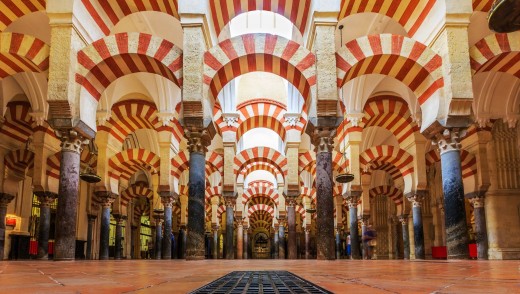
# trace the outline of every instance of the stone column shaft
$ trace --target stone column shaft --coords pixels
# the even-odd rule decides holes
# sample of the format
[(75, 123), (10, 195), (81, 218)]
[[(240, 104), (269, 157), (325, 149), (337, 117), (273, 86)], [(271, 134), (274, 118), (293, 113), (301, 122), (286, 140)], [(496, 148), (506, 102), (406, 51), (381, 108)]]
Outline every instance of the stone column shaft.
[(243, 236), (243, 225), (241, 221), (239, 222), (237, 222), (237, 246), (236, 244), (237, 250), (236, 259), (243, 259), (243, 241), (244, 243)]
[(155, 255), (155, 259), (160, 260), (162, 256), (162, 244), (163, 240), (162, 229), (162, 219), (160, 219), (156, 218), (156, 222), (155, 235), (156, 233), (155, 240), (155, 246), (154, 251)]
[(476, 230), (477, 258), (480, 260), (488, 260), (488, 240), (486, 224), (485, 207), (485, 198), (482, 196), (480, 197), (471, 198), (470, 201), (474, 208), (474, 213)]
[(88, 217), (87, 237), (86, 252), (86, 258), (87, 260), (91, 260), (93, 259), (92, 254), (92, 250), (93, 232), (93, 228), (95, 220), (98, 217), (95, 215), (89, 214)]
[(38, 252), (37, 259), (48, 260), (48, 248), (50, 228), (51, 212), (50, 207), (58, 195), (53, 193), (45, 192), (35, 192), (40, 202), (40, 218), (38, 240)]
[(297, 238), (296, 229), (296, 225), (295, 204), (296, 206), (295, 200), (291, 199), (288, 200), (287, 213), (288, 235), (287, 258), (290, 259), (297, 259), (297, 243), (296, 236)]
[(340, 229), (336, 229), (336, 240), (335, 238), (336, 244), (336, 259), (341, 259), (341, 240)]
[(360, 250), (360, 244), (358, 228), (357, 209), (358, 201), (359, 203), (360, 192), (356, 191), (351, 191), (349, 196), (347, 198), (349, 209), (350, 234), (351, 244), (351, 259), (361, 259)]
[(218, 244), (218, 227), (214, 227), (213, 230), (213, 246), (212, 255), (213, 259), (218, 259), (218, 249), (219, 251)]
[(310, 229), (305, 229), (305, 259), (310, 259)]
[(398, 217), (400, 222), (401, 222), (402, 228), (403, 245), (404, 249), (404, 259), (410, 259), (410, 245), (409, 240), (408, 221), (408, 216), (406, 215), (402, 215)]
[(102, 207), (101, 216), (100, 223), (101, 221), (100, 230), (99, 257), (100, 260), (105, 260), (109, 259), (109, 246), (110, 224), (110, 216), (111, 206), (115, 199), (117, 195), (107, 191), (95, 191), (96, 195)]
[(274, 247), (274, 259), (278, 259), (279, 257), (279, 228), (278, 226), (274, 226), (275, 230), (273, 235), (274, 241), (273, 239)]
[(172, 207), (179, 195), (169, 192), (168, 190), (164, 190), (159, 192), (164, 208), (164, 232), (162, 242), (162, 259), (172, 259)]
[(0, 193), (0, 261), (2, 261), (4, 257), (5, 232), (6, 227), (5, 218), (6, 220), (7, 207), (8, 205), (15, 197), (12, 195), (4, 193)]
[(407, 196), (408, 200), (412, 202), (413, 208), (412, 206), (413, 221), (415, 253), (415, 259), (425, 259), (424, 236), (422, 216), (421, 202), (424, 198), (424, 195), (421, 195), (422, 191), (421, 192), (417, 191), (418, 192), (412, 192), (412, 194)]
[(285, 238), (285, 229), (284, 222), (282, 219), (278, 228), (278, 258), (280, 259), (284, 259), (286, 258), (285, 243), (286, 245)]
[(249, 244), (248, 227), (244, 228), (244, 238), (243, 236), (244, 244), (243, 255), (243, 259), (247, 259), (250, 257), (248, 256), (249, 250)]
[[(228, 259), (234, 259), (233, 237), (234, 229), (234, 210), (233, 212), (234, 201), (230, 199), (226, 199), (226, 227), (225, 244), (226, 254), (225, 258)], [(233, 197), (228, 197), (231, 198), (235, 198)]]
[(124, 220), (122, 215), (115, 215), (116, 224), (115, 241), (114, 259), (118, 260), (122, 259), (122, 245), (123, 229), (122, 224), (123, 226), (123, 220)]

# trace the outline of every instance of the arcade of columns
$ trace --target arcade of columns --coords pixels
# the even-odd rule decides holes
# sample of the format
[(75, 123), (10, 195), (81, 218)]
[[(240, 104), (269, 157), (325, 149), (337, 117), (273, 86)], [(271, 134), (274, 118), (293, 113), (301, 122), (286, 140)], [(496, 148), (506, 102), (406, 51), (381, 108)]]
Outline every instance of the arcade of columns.
[[(148, 218), (152, 227), (153, 258), (198, 260), (206, 258), (303, 258), (334, 259), (343, 256), (342, 239), (350, 232), (353, 258), (360, 258), (360, 236), (370, 223), (378, 233), (376, 259), (431, 259), (433, 247), (446, 246), (448, 259), (469, 259), (468, 242), (476, 242), (479, 259), (520, 259), (520, 157), (517, 121), (520, 92), (520, 33), (498, 34), (488, 31), (484, 20), (492, 1), (472, 0), (419, 0), (415, 6), (399, 1), (315, 1), (311, 0), (235, 1), (146, 0), (120, 2), (91, 0), (30, 0), (15, 6), (12, 1), (0, 0), (0, 98), (3, 117), (0, 130), (0, 250), (7, 259), (12, 236), (28, 234), (34, 194), (39, 201), (38, 258), (48, 259), (52, 204), (56, 202), (53, 260), (108, 259), (111, 230), (115, 230), (114, 258), (141, 258), (141, 219)], [(264, 33), (231, 34), (232, 18), (256, 10), (273, 11), (292, 22), (292, 39)], [(248, 132), (258, 128), (272, 129), (282, 142), (280, 149), (263, 146), (241, 148)], [(289, 84), (287, 93), (270, 97), (270, 86), (254, 82), (255, 77), (260, 81), (284, 80)], [(78, 177), (90, 166), (102, 180), (88, 184)], [(335, 183), (335, 175), (350, 172), (355, 178), (350, 184)], [(256, 171), (266, 171), (276, 180), (252, 179)], [(251, 88), (234, 91), (238, 76)], [(77, 240), (86, 241), (86, 249), (77, 255)], [(6, 217), (17, 220), (16, 226), (6, 226)], [(248, 92), (247, 99), (237, 100), (239, 93)]]

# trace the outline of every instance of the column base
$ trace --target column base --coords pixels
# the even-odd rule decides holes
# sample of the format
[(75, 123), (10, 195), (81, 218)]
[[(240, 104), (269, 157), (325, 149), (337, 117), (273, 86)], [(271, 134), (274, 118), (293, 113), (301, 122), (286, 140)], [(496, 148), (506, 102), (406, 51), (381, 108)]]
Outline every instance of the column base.
[(488, 251), (488, 259), (491, 260), (516, 260), (520, 259), (520, 248), (490, 248)]

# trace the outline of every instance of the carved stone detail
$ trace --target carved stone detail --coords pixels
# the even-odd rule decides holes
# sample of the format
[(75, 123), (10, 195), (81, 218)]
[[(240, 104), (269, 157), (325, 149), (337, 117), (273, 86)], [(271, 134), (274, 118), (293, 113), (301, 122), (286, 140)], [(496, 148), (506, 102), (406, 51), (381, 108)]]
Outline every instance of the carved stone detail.
[(295, 127), (300, 120), (300, 114), (298, 113), (287, 113), (283, 116), (285, 117), (285, 121), (288, 126)]
[(231, 207), (233, 208), (235, 206), (236, 202), (236, 197), (234, 196), (225, 196), (224, 198), (225, 206), (227, 207)]
[(40, 207), (49, 207), (53, 204), (55, 200), (58, 196), (58, 194), (50, 192), (38, 191), (34, 191), (34, 193), (38, 198), (39, 203), (40, 201)]
[(179, 197), (179, 196), (177, 193), (168, 191), (161, 191), (160, 190), (159, 195), (161, 199), (161, 203), (165, 206), (163, 207), (173, 207), (173, 206), (177, 201)]
[(414, 191), (416, 192), (411, 192), (406, 195), (406, 198), (412, 203), (413, 207), (420, 207), (422, 206), (422, 202), (426, 195), (427, 191)]
[(297, 197), (286, 197), (286, 206), (289, 207), (295, 207), (297, 203)]
[(400, 215), (398, 216), (399, 222), (403, 225), (407, 225), (408, 223), (408, 215)]
[(228, 126), (232, 126), (236, 123), (238, 123), (239, 118), (239, 114), (237, 113), (223, 113), (222, 116), (223, 120), (226, 124)]
[(350, 208), (354, 208), (358, 206), (361, 195), (362, 194), (356, 191), (351, 191), (346, 195), (345, 199), (349, 207)]
[(334, 139), (336, 132), (336, 127), (319, 127), (314, 130), (312, 137), (312, 143), (315, 147), (315, 153), (326, 152), (332, 152), (333, 148)]
[(370, 217), (370, 215), (367, 215), (365, 214), (360, 216), (359, 220), (362, 224), (362, 225), (366, 226), (369, 225)]
[(460, 150), (461, 146), (460, 142), (462, 138), (466, 135), (467, 131), (466, 129), (452, 128), (454, 129), (446, 129), (441, 133), (437, 133), (433, 141), (434, 144), (438, 145), (441, 154), (450, 151), (456, 150)]
[(485, 206), (485, 197), (476, 197), (468, 199), (469, 201), (473, 207), (474, 208), (484, 208)]
[(104, 208), (110, 208), (113, 202), (114, 202), (118, 195), (114, 193), (106, 191), (96, 191), (95, 194), (100, 205)]
[(191, 152), (206, 153), (207, 151), (207, 147), (211, 144), (211, 139), (209, 133), (205, 128), (200, 128), (193, 127), (185, 129), (184, 134), (188, 141), (188, 149), (191, 154)]
[(68, 129), (66, 130), (56, 130), (55, 132), (62, 142), (61, 145), (62, 151), (76, 152), (80, 155), (83, 149), (83, 145), (87, 145), (89, 143), (89, 139), (84, 137), (75, 130), (73, 129)]

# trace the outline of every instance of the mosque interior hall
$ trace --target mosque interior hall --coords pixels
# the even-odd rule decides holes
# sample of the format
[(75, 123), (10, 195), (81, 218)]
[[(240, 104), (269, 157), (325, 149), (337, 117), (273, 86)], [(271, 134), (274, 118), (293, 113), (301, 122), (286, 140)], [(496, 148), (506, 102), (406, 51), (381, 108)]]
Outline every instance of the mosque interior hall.
[(270, 277), (275, 288), (302, 277), (326, 293), (376, 293), (380, 290), (443, 293), (520, 291), (514, 277), (520, 267), (520, 24), (520, 0), (142, 0), (0, 0), (0, 282), (8, 289), (27, 293), (65, 291), (151, 292), (212, 293), (203, 286), (233, 271), (249, 271), (243, 277)]

